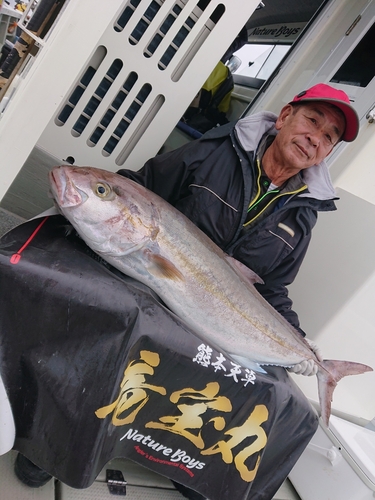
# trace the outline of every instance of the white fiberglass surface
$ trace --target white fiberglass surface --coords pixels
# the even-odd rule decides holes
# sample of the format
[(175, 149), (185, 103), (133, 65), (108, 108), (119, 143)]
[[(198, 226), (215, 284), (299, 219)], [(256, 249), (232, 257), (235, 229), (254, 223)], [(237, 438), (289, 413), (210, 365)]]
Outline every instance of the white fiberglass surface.
[(373, 430), (367, 429), (335, 416), (331, 416), (330, 423), (330, 428), (332, 432), (341, 443), (344, 448), (374, 485), (375, 490), (375, 433)]
[(9, 401), (9, 400), (2, 380), (0, 376), (0, 456), (7, 452), (12, 448), (14, 442), (15, 434), (15, 427), (12, 412)]

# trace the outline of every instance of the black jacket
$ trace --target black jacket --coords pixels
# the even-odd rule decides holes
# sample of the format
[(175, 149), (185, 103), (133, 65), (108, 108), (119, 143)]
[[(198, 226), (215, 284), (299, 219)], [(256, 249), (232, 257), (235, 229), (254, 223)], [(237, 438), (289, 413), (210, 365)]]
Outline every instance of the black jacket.
[[(158, 194), (187, 216), (223, 250), (255, 271), (264, 281), (264, 285), (256, 285), (259, 291), (290, 323), (299, 328), (298, 316), (291, 308), (292, 304), (286, 286), (293, 282), (305, 255), (311, 236), (311, 231), (316, 222), (318, 210), (334, 210), (334, 192), (326, 172), (322, 175), (313, 176), (312, 185), (320, 199), (315, 198), (306, 188), (300, 189), (299, 184), (305, 183), (301, 175), (292, 180), (302, 194), (287, 193), (272, 201), (271, 213), (245, 230), (243, 226), (257, 180), (257, 166), (255, 160), (255, 151), (246, 150), (242, 144), (251, 136), (254, 144), (258, 144), (264, 133), (276, 134), (274, 127), (276, 116), (271, 113), (263, 112), (212, 130), (199, 139), (189, 143), (171, 152), (151, 158), (139, 172), (121, 169), (118, 173), (134, 180)], [(320, 187), (326, 181), (328, 186)], [(325, 164), (318, 169), (326, 169)]]

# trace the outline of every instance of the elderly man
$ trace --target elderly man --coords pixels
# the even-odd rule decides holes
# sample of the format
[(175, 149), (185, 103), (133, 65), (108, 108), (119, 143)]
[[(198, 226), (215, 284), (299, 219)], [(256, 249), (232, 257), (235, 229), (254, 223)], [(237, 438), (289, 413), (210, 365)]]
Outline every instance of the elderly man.
[[(122, 169), (118, 173), (134, 180), (160, 195), (187, 216), (223, 250), (255, 271), (265, 283), (256, 287), (264, 298), (304, 335), (286, 288), (295, 278), (306, 253), (318, 212), (335, 210), (335, 192), (324, 160), (341, 140), (351, 142), (357, 137), (359, 126), (358, 117), (345, 93), (328, 85), (320, 83), (299, 94), (276, 115), (270, 112), (264, 111), (211, 130), (201, 138), (171, 152), (151, 158), (138, 172)], [(311, 362), (294, 368), (297, 373), (312, 375), (317, 371)]]

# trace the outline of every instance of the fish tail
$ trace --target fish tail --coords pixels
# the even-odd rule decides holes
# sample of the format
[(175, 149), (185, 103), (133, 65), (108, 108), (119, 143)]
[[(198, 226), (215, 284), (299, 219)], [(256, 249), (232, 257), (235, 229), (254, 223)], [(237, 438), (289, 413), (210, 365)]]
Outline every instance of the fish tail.
[(328, 428), (329, 419), (331, 412), (331, 405), (333, 392), (340, 379), (348, 375), (353, 375), (360, 374), (374, 370), (369, 366), (359, 363), (337, 360), (325, 360), (320, 363), (317, 375), (318, 381), (318, 389), (322, 420)]

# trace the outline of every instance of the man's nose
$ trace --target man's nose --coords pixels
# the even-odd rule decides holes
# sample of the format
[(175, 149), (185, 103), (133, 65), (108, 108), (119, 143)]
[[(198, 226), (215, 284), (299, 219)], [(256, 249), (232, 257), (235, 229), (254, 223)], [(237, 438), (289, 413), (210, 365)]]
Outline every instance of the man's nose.
[(312, 146), (317, 147), (319, 146), (322, 134), (322, 131), (318, 130), (314, 130), (316, 131), (312, 131), (308, 132), (307, 137)]

